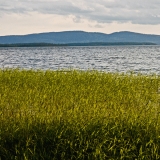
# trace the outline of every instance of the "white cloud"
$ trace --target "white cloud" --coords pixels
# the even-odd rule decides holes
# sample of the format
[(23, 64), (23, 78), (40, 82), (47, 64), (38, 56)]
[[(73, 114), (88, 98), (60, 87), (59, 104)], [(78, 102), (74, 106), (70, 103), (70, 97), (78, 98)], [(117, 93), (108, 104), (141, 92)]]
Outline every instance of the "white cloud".
[[(48, 31), (50, 27), (50, 31), (56, 31), (59, 29), (65, 30), (69, 29), (70, 30), (74, 29), (78, 30), (90, 30), (95, 29), (95, 31), (103, 31), (106, 26), (108, 31), (114, 28), (109, 29), (107, 28), (115, 24), (121, 28), (121, 26), (125, 26), (123, 30), (126, 30), (127, 27), (133, 28), (135, 28), (130, 26), (143, 26), (144, 28), (151, 27), (147, 29), (156, 28), (160, 25), (160, 0), (113, 0), (51, 0), (0, 0), (0, 33), (3, 34), (2, 31), (8, 32), (10, 30), (6, 31), (7, 25), (11, 26), (12, 25), (14, 29), (21, 27), (21, 29), (26, 28), (25, 31), (28, 28), (34, 29), (35, 27), (39, 31), (43, 29)], [(160, 34), (160, 33), (159, 31), (155, 32)], [(35, 21), (37, 23), (34, 25)]]
[(34, 11), (45, 14), (69, 15), (73, 15), (104, 23), (110, 23), (115, 21), (120, 23), (129, 22), (137, 24), (160, 24), (160, 16), (156, 16), (160, 14), (160, 1), (158, 0), (123, 0), (124, 1), (116, 0), (87, 0), (89, 1), (83, 0), (57, 0), (59, 1), (53, 0), (1, 0), (0, 5), (1, 14), (4, 13), (9, 13), (7, 14), (15, 13), (19, 13), (30, 12)]

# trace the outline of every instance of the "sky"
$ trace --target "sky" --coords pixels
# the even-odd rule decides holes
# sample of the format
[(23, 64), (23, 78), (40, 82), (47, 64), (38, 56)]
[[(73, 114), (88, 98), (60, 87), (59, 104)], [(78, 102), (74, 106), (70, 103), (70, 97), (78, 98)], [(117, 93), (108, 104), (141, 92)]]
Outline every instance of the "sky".
[(90, 32), (97, 32), (108, 33), (123, 31), (129, 31), (142, 33), (149, 34), (156, 34), (160, 35), (160, 0), (0, 0), (0, 36), (7, 35), (20, 35), (34, 33), (47, 32), (51, 32), (79, 30)]

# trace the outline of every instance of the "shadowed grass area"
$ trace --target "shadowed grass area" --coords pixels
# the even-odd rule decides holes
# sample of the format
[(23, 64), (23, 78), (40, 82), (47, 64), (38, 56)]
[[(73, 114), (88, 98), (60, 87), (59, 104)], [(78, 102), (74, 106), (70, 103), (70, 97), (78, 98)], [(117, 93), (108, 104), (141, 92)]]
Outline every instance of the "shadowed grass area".
[(0, 154), (2, 159), (9, 160), (16, 159), (20, 160), (24, 159), (29, 160), (51, 159), (56, 160), (64, 159), (68, 160), (75, 159), (124, 159), (160, 159), (160, 90), (160, 76), (156, 75), (143, 75), (108, 73), (104, 73), (96, 71), (78, 71), (74, 70), (68, 71), (52, 71), (7, 69), (5, 70), (0, 70)]

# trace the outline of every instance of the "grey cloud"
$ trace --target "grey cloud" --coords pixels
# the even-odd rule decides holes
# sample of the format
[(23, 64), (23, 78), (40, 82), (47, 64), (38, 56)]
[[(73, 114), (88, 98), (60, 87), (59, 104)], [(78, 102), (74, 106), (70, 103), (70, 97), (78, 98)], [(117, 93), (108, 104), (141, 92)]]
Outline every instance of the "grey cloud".
[(93, 27), (98, 28), (105, 28), (101, 25), (97, 24)]
[(77, 16), (73, 18), (73, 21), (76, 23), (80, 23), (82, 21), (80, 16)]
[(99, 24), (93, 25), (89, 24), (87, 25), (91, 28), (104, 28), (104, 26)]
[(74, 15), (73, 21), (77, 23), (81, 21), (82, 17), (89, 20), (93, 20), (99, 23), (110, 23), (114, 21), (121, 23), (130, 22), (136, 24), (160, 24), (160, 0), (125, 0), (122, 1), (120, 0), (80, 0), (44, 0), (1, 0), (0, 5), (0, 15), (4, 14), (5, 13), (9, 14), (16, 13), (25, 13), (35, 11), (45, 14), (54, 14), (67, 16), (70, 15)]

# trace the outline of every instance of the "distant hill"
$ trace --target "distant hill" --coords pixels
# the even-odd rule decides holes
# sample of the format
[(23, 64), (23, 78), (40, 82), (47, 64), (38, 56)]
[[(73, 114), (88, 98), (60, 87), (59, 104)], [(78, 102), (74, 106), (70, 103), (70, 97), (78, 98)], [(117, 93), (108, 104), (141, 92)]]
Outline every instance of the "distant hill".
[(107, 34), (95, 32), (74, 31), (65, 31), (63, 32), (53, 32), (43, 33), (24, 35), (16, 35), (4, 36), (0, 36), (0, 44), (7, 44), (34, 43), (62, 44), (77, 43), (100, 43), (98, 42), (105, 43), (151, 43), (160, 44), (160, 35), (155, 35), (143, 34), (125, 31), (121, 32), (115, 32), (111, 34)]

